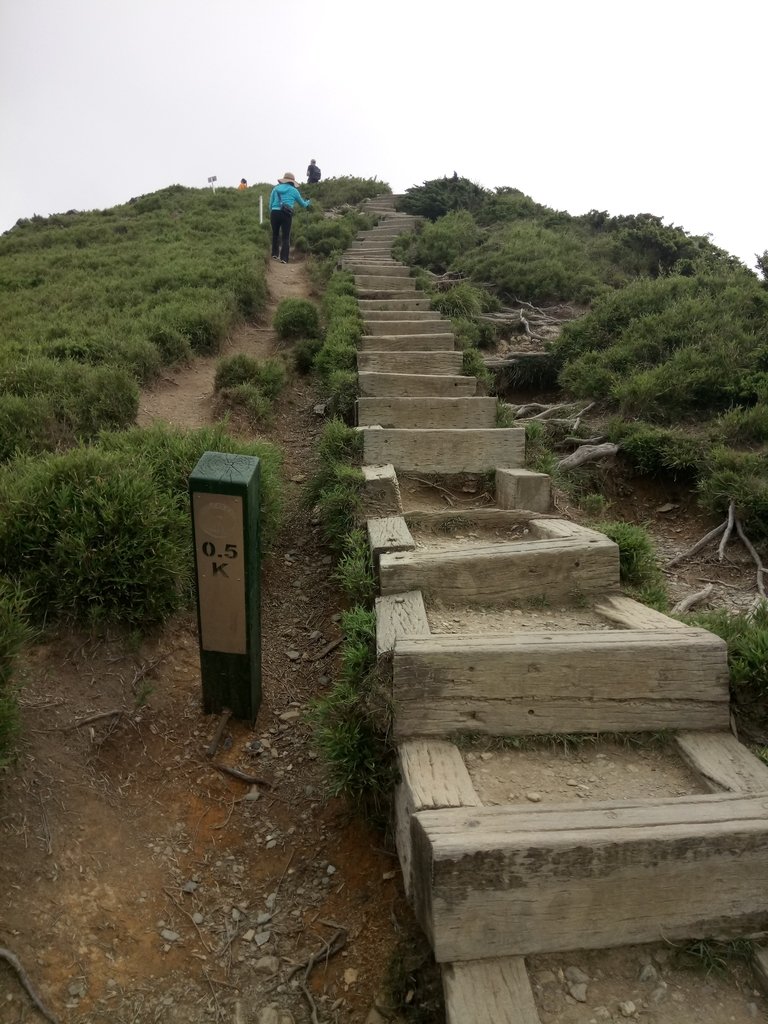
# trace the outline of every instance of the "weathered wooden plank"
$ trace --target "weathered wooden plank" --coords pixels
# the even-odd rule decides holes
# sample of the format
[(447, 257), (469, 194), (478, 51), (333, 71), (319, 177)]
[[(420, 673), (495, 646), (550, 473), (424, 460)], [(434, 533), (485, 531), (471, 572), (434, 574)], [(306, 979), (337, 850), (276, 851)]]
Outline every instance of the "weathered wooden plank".
[(480, 473), (502, 466), (516, 466), (524, 462), (525, 434), (521, 428), (490, 429), (388, 429), (363, 428), (365, 462), (391, 462), (397, 469), (427, 473)]
[(402, 638), (410, 638), (430, 635), (428, 620), (422, 596), (419, 590), (376, 598), (376, 622), (377, 654), (378, 658), (392, 651), (397, 641)]
[(703, 779), (706, 785), (714, 792), (730, 791), (736, 793), (768, 793), (768, 767), (735, 737), (730, 731), (714, 733), (708, 732), (679, 732), (674, 738), (685, 760)]
[(394, 735), (445, 735), (455, 731), (488, 732), (494, 735), (539, 734), (552, 732), (635, 731), (679, 728), (684, 720), (692, 728), (726, 727), (729, 719), (727, 649), (723, 641), (705, 630), (599, 631), (535, 633), (527, 632), (505, 636), (432, 636), (398, 642), (393, 657)]
[(523, 957), (510, 957), (444, 964), (442, 974), (447, 1024), (541, 1024)]
[(363, 505), (366, 516), (377, 516), (397, 514), (402, 511), (400, 492), (398, 483), (394, 468), (390, 463), (380, 465), (365, 465), (361, 467), (364, 479)]
[(416, 735), (445, 736), (461, 732), (494, 736), (547, 735), (554, 733), (638, 732), (668, 730), (681, 727), (694, 730), (722, 729), (727, 726), (729, 714), (727, 703), (692, 700), (634, 700), (618, 701), (602, 698), (587, 701), (575, 696), (571, 698), (538, 697), (534, 699), (514, 698), (493, 701), (482, 698), (470, 698), (430, 705), (413, 702), (398, 703), (395, 708), (393, 735), (398, 739)]
[(364, 372), (357, 374), (361, 396), (384, 397), (392, 396), (401, 397), (421, 397), (425, 396), (442, 397), (469, 397), (475, 394), (477, 382), (475, 377), (460, 375), (449, 375)]
[(496, 473), (495, 481), (496, 487), (496, 501), (500, 508), (507, 509), (523, 508), (547, 513), (551, 506), (551, 478), (546, 474), (538, 473), (523, 469), (500, 469)]
[(411, 869), (411, 815), (417, 811), (450, 807), (479, 806), (480, 802), (462, 757), (455, 745), (447, 741), (418, 739), (405, 742), (398, 747), (400, 778), (395, 797), (395, 839), (402, 870), (406, 894), (410, 894), (412, 882)]
[[(433, 334), (449, 334), (453, 337), (450, 321), (444, 319), (437, 314), (433, 317), (409, 320), (404, 317), (397, 320), (389, 319), (381, 320), (364, 316), (365, 333), (374, 336), (396, 336), (400, 335), (413, 336), (425, 336)], [(412, 348), (417, 349), (419, 345), (413, 345)]]
[(411, 278), (407, 278), (385, 275), (369, 275), (355, 274), (354, 281), (356, 289), (364, 291), (394, 289), (403, 292), (412, 292), (416, 290), (416, 281)]
[(369, 545), (371, 549), (374, 566), (378, 566), (380, 553), (389, 552), (412, 550), (415, 548), (415, 543), (406, 523), (402, 516), (388, 516), (377, 518), (368, 518), (367, 523)]
[[(459, 375), (462, 367), (463, 357), (461, 352), (448, 350), (438, 351), (427, 351), (419, 350), (420, 338), (411, 337), (411, 345), (408, 351), (386, 351), (383, 338), (378, 351), (357, 351), (357, 367), (360, 372), (415, 374)], [(452, 343), (452, 336), (445, 335), (444, 340)]]
[(357, 423), (362, 426), (377, 424), (386, 428), (481, 428), (489, 429), (495, 427), (496, 399), (492, 397), (444, 398), (390, 398), (361, 398), (357, 400)]
[(436, 959), (441, 962), (554, 951), (734, 934), (768, 927), (768, 799), (727, 794), (651, 801), (626, 801), (544, 806), (536, 810), (512, 807), (417, 811), (411, 821), (413, 900), (417, 916), (432, 940)]
[(590, 529), (579, 524), (568, 520), (551, 518), (544, 518), (531, 523), (531, 531), (534, 536), (541, 539), (579, 539), (586, 542), (601, 543), (608, 539), (604, 533)]
[(758, 946), (753, 948), (753, 956), (752, 963), (756, 980), (758, 984), (764, 993), (768, 994), (768, 948), (762, 946)]
[(446, 523), (457, 528), (467, 529), (473, 526), (513, 526), (527, 523), (532, 519), (536, 518), (541, 514), (530, 510), (518, 509), (502, 509), (490, 507), (464, 509), (448, 508), (441, 510), (421, 510), (405, 511), (404, 516), (409, 525), (437, 531), (443, 528)]
[(405, 335), (388, 337), (384, 339), (374, 336), (364, 336), (359, 344), (358, 352), (380, 352), (384, 350), (389, 354), (395, 352), (412, 352), (415, 348), (421, 351), (448, 352), (455, 352), (455, 339), (453, 335), (441, 333), (430, 336), (421, 336), (415, 345), (412, 337)]
[(629, 629), (687, 629), (686, 625), (681, 622), (636, 601), (623, 594), (610, 594), (600, 598), (595, 606), (595, 611), (607, 619)]
[(606, 539), (604, 543), (586, 544), (577, 540), (523, 541), (516, 543), (467, 545), (459, 549), (450, 546), (385, 555), (380, 560), (380, 591), (385, 594), (417, 589), (447, 603), (506, 605), (546, 594), (550, 600), (567, 602), (575, 596), (619, 589), (618, 547)]

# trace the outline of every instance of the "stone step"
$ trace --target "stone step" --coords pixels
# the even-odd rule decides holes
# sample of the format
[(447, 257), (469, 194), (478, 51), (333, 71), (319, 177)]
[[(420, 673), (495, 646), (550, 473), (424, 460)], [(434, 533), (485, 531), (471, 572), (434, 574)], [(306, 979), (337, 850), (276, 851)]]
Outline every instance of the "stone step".
[[(498, 466), (513, 466), (522, 465), (525, 453), (525, 432), (523, 428), (484, 429), (445, 429), (381, 428), (375, 427), (359, 427), (364, 437), (364, 461), (370, 464), (391, 463), (397, 471), (450, 474), (485, 472)], [(425, 589), (418, 587), (408, 587), (404, 589)], [(386, 592), (382, 580), (382, 593)]]
[(449, 323), (439, 311), (435, 311), (428, 308), (410, 310), (406, 312), (398, 309), (366, 309), (361, 309), (365, 323), (370, 323), (387, 321), (392, 322), (405, 321), (409, 322), (418, 321), (436, 321), (445, 325)]
[(619, 590), (619, 555), (617, 546), (603, 536), (602, 542), (581, 539), (529, 540), (496, 544), (472, 543), (459, 547), (448, 545), (383, 556), (380, 565), (381, 594), (418, 590), (448, 604), (491, 605), (509, 607), (517, 602), (542, 599), (565, 604), (589, 595)]
[(416, 291), (416, 283), (415, 279), (408, 277), (403, 277), (392, 275), (378, 275), (356, 274), (354, 278), (356, 289), (365, 291), (378, 290), (396, 289), (401, 292)]
[(385, 335), (389, 336), (402, 335), (411, 335), (415, 341), (413, 348), (418, 348), (417, 340), (422, 336), (430, 334), (449, 334), (453, 337), (450, 321), (434, 314), (429, 317), (416, 318), (412, 320), (403, 318), (397, 320), (389, 319), (380, 320), (376, 318), (370, 318), (366, 314), (363, 318), (367, 333), (374, 335)]
[(718, 794), (654, 799), (419, 810), (411, 816), (413, 899), (416, 917), (431, 940), (437, 962), (629, 945), (663, 940), (669, 942), (753, 933), (768, 928), (768, 819), (765, 795)]
[(416, 311), (430, 311), (430, 300), (426, 297), (420, 297), (418, 293), (414, 296), (404, 299), (358, 299), (358, 303), (361, 313), (366, 316), (373, 311), (386, 311), (400, 314), (404, 312)]
[[(357, 356), (357, 368), (361, 372), (450, 375), (460, 375), (463, 361), (463, 353), (453, 350), (438, 350), (432, 351), (417, 349), (413, 343), (406, 351), (390, 350), (383, 350), (380, 343), (378, 349), (373, 351), (359, 350)], [(433, 335), (432, 338), (442, 339), (444, 343), (453, 345), (453, 336)], [(377, 343), (386, 339), (376, 338)]]
[(603, 630), (522, 632), (508, 635), (433, 635), (427, 638), (401, 641), (395, 647), (393, 667), (394, 737), (398, 739), (414, 735), (448, 736), (456, 732), (475, 732), (498, 736), (568, 733), (627, 732), (728, 728), (729, 719), (729, 678), (726, 643), (705, 629), (673, 629), (665, 630)]
[[(414, 348), (412, 337), (407, 335), (388, 337), (384, 339), (379, 336), (371, 335), (362, 337), (359, 347), (360, 352), (381, 352), (386, 342), (386, 354), (397, 351), (404, 352), (412, 352)], [(435, 335), (423, 335), (419, 337), (418, 347), (419, 351), (455, 351), (455, 342), (452, 335), (433, 334)]]
[(487, 429), (495, 427), (497, 401), (492, 397), (450, 398), (361, 398), (357, 400), (357, 423), (361, 426), (379, 425), (385, 428), (450, 428), (461, 429), (466, 428)]
[(476, 392), (477, 382), (475, 377), (460, 375), (448, 375), (363, 372), (358, 372), (358, 380), (361, 396), (368, 397), (420, 397), (424, 396), (443, 397), (473, 396)]

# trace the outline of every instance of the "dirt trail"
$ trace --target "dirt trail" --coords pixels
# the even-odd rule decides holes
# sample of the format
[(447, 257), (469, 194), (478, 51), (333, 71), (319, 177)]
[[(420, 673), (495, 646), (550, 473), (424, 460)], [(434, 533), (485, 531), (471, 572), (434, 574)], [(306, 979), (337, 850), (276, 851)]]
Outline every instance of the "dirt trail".
[[(293, 379), (264, 435), (284, 448), (285, 513), (280, 538), (263, 567), (263, 704), (254, 729), (237, 722), (227, 728), (217, 760), (269, 781), (275, 788), (248, 785), (219, 773), (203, 754), (218, 721), (201, 715), (196, 629), (191, 615), (181, 615), (149, 639), (48, 633), (23, 665), (23, 743), (18, 763), (6, 771), (0, 796), (0, 946), (11, 947), (58, 1020), (72, 1024), (235, 1021), (256, 1024), (267, 1005), (282, 1006), (297, 1024), (311, 1020), (309, 1001), (299, 986), (304, 970), (288, 981), (290, 965), (303, 963), (343, 929), (344, 949), (311, 972), (307, 984), (322, 1022), (364, 1022), (381, 985), (401, 924), (410, 927), (395, 857), (382, 847), (382, 836), (351, 819), (342, 802), (327, 799), (322, 769), (309, 744), (302, 710), (331, 680), (335, 652), (321, 653), (339, 634), (340, 597), (329, 578), (329, 559), (320, 546), (317, 529), (299, 503), (300, 489), (313, 467), (313, 446), (322, 422), (312, 412), (315, 396), (306, 379)], [(141, 400), (140, 424), (159, 418), (190, 428), (210, 422), (215, 357), (172, 372)], [(270, 305), (263, 322), (236, 330), (224, 351), (266, 356), (278, 348), (269, 324), (278, 299), (310, 291), (303, 266), (272, 264), (269, 268)], [(38, 1021), (10, 967), (0, 961), (0, 1024)], [(79, 721), (111, 710), (117, 714), (77, 726)]]

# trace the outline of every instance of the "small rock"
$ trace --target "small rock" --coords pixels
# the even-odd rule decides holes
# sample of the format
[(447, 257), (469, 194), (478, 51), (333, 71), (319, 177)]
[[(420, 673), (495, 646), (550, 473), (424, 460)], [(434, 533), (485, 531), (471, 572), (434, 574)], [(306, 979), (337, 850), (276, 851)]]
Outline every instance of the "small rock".
[(234, 922), (238, 922), (242, 919), (243, 915), (242, 915), (241, 911), (234, 907), (231, 912), (231, 917)]
[(199, 888), (198, 883), (192, 880), (188, 880), (182, 887), (182, 891), (186, 893), (193, 893)]
[(624, 1017), (631, 1017), (635, 1015), (636, 1011), (636, 1005), (630, 1000), (619, 1003), (619, 1010)]
[(259, 800), (261, 798), (261, 794), (257, 787), (258, 786), (253, 785), (249, 791), (243, 798), (246, 801), (254, 802)]
[(661, 966), (665, 965), (669, 961), (671, 954), (667, 948), (661, 948), (654, 951), (652, 955), (654, 961)]
[(603, 1006), (595, 1007), (594, 1015), (596, 1020), (612, 1020), (612, 1015), (610, 1011), (607, 1007)]
[(651, 964), (646, 964), (641, 969), (639, 975), (639, 980), (642, 982), (647, 982), (656, 981), (658, 978), (658, 970)]
[(396, 871), (387, 871), (382, 874), (382, 880), (388, 881), (396, 877)]
[(257, 916), (257, 925), (262, 925), (268, 923), (272, 918), (274, 914), (261, 912)]
[(577, 984), (587, 984), (591, 981), (590, 976), (575, 966), (567, 966), (564, 972), (564, 975), (567, 981)]
[(345, 985), (349, 986), (353, 985), (357, 982), (358, 978), (358, 970), (351, 968), (347, 968), (344, 972), (344, 981)]
[(313, 630), (309, 635), (309, 640), (314, 641), (320, 639), (322, 635), (319, 630)]
[(256, 942), (257, 946), (261, 947), (268, 942), (271, 936), (271, 932), (267, 930), (268, 931), (257, 932), (254, 937), (254, 941)]
[(275, 839), (270, 839), (266, 844), (266, 849), (269, 850), (274, 848), (277, 844), (277, 840)]
[(161, 936), (165, 941), (170, 943), (178, 941), (180, 938), (179, 934), (171, 930), (167, 929), (162, 929)]
[(667, 513), (676, 509), (679, 508), (678, 504), (667, 502), (661, 506), (656, 509), (656, 512), (661, 513)]
[(254, 968), (257, 972), (271, 975), (275, 975), (279, 972), (280, 963), (278, 958), (273, 956), (265, 956), (258, 959), (254, 964)]
[(301, 656), (300, 652), (294, 649), (289, 649), (284, 652), (290, 661), (296, 661), (300, 660)]
[(245, 942), (252, 942), (255, 935), (255, 929), (248, 929), (243, 935), (242, 937)]
[(203, 923), (204, 919), (203, 914), (199, 912), (195, 912), (192, 916), (192, 922), (198, 925)]
[(542, 986), (550, 984), (555, 984), (557, 979), (553, 971), (545, 970), (539, 972), (535, 975), (535, 979), (538, 984)]
[(290, 1012), (282, 1008), (273, 1005), (265, 1008), (260, 1011), (257, 1024), (295, 1024), (295, 1019)]
[(327, 875), (331, 876), (332, 875), (336, 873), (337, 869), (336, 867), (331, 864), (328, 864), (326, 871)]
[(541, 794), (537, 792), (529, 792), (525, 794), (527, 800), (531, 802), (541, 802), (542, 798)]
[(573, 787), (578, 786), (579, 784), (577, 780), (572, 778), (570, 778), (566, 780), (566, 785)]
[(661, 981), (658, 985), (652, 992), (650, 996), (650, 1002), (657, 1005), (664, 1001), (666, 999), (668, 992), (668, 987), (665, 982)]
[(280, 714), (279, 717), (280, 721), (286, 722), (293, 721), (301, 717), (301, 711), (297, 710), (290, 710)]
[(579, 983), (569, 982), (567, 988), (570, 995), (577, 1001), (583, 1003), (587, 1002), (587, 985), (584, 983)]
[(78, 998), (85, 997), (87, 989), (85, 981), (82, 979), (78, 979), (69, 984), (67, 992), (68, 991), (69, 995)]

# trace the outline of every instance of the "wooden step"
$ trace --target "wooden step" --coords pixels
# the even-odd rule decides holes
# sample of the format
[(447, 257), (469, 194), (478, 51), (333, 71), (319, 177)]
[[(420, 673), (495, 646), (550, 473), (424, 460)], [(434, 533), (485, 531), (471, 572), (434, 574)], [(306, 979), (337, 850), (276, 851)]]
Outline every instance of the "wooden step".
[(345, 261), (344, 268), (355, 275), (370, 275), (381, 274), (389, 277), (404, 278), (410, 278), (410, 268), (394, 261), (389, 261), (377, 263), (350, 261)]
[(378, 517), (401, 514), (402, 508), (399, 486), (394, 468), (391, 464), (380, 464), (378, 465), (365, 465), (361, 467), (364, 480), (363, 495), (363, 512), (368, 517)]
[(402, 292), (415, 292), (416, 288), (416, 281), (412, 278), (386, 275), (360, 274), (356, 274), (354, 277), (356, 289), (360, 290), (387, 289), (396, 289)]
[(697, 773), (712, 792), (729, 792), (747, 794), (768, 793), (768, 765), (753, 754), (730, 732), (679, 732), (674, 738), (684, 759)]
[(393, 309), (372, 309), (362, 310), (364, 322), (371, 323), (382, 321), (438, 321), (447, 326), (447, 322), (439, 312), (425, 308), (405, 311)]
[(478, 382), (475, 377), (460, 375), (412, 374), (398, 373), (358, 372), (358, 380), (361, 396), (380, 397), (396, 396), (401, 397), (415, 397), (430, 396), (435, 397), (474, 396)]
[(399, 639), (431, 635), (422, 595), (418, 590), (408, 593), (378, 597), (375, 601), (376, 615), (376, 637), (378, 658), (390, 655)]
[[(432, 313), (429, 317), (425, 316), (420, 319), (381, 320), (373, 319), (364, 314), (364, 322), (366, 334), (371, 335), (386, 335), (390, 336), (403, 335), (410, 335), (417, 338), (428, 334), (449, 334), (454, 337), (450, 322)], [(419, 348), (418, 344), (413, 344), (412, 348)]]
[(371, 517), (367, 519), (367, 528), (369, 545), (375, 569), (378, 567), (379, 558), (382, 553), (389, 553), (399, 551), (413, 550), (415, 546), (413, 538), (403, 516), (387, 516), (385, 517)]
[(389, 462), (398, 470), (431, 473), (482, 473), (500, 466), (514, 466), (523, 464), (525, 452), (525, 432), (523, 428), (485, 429), (382, 429), (375, 427), (360, 427), (364, 437), (364, 460), (369, 463)]
[(521, 632), (509, 635), (434, 635), (418, 639), (401, 639), (395, 647), (393, 665), (394, 737), (417, 735), (448, 735), (458, 731), (502, 735), (596, 732), (626, 732), (676, 729), (724, 729), (729, 721), (729, 678), (726, 643), (706, 630), (689, 628), (684, 630), (606, 630)]
[(426, 297), (422, 297), (420, 292), (407, 298), (393, 299), (358, 299), (358, 305), (364, 317), (373, 311), (386, 311), (394, 314), (412, 311), (430, 311), (430, 300)]
[(546, 474), (534, 472), (523, 468), (516, 469), (497, 469), (495, 481), (496, 503), (500, 508), (509, 509), (522, 508), (547, 513), (551, 507), (551, 478)]
[(416, 590), (449, 604), (500, 605), (508, 606), (545, 595), (549, 600), (566, 603), (586, 595), (619, 590), (619, 553), (616, 545), (604, 538), (602, 543), (592, 543), (573, 539), (494, 544), (465, 545), (461, 548), (448, 546), (382, 556), (380, 563), (380, 581), (382, 594)]
[(473, 397), (469, 398), (361, 398), (357, 400), (357, 422), (359, 426), (376, 425), (391, 428), (482, 428), (489, 429), (495, 427), (496, 415), (496, 399), (492, 397)]
[(374, 287), (362, 287), (358, 285), (356, 288), (356, 294), (359, 299), (368, 299), (391, 300), (407, 299), (410, 302), (423, 293), (407, 290), (400, 289), (386, 285)]
[[(419, 350), (420, 339), (410, 338), (410, 348), (404, 351), (397, 349), (390, 351), (383, 350), (389, 339), (376, 338), (380, 345), (377, 350), (360, 349), (357, 355), (357, 365), (360, 372), (415, 374), (459, 375), (463, 364), (463, 353), (453, 350)], [(445, 344), (450, 343), (453, 347), (453, 335), (435, 335), (430, 337), (439, 339)]]
[(436, 959), (441, 962), (664, 941), (668, 942), (748, 933), (768, 929), (768, 819), (765, 796), (720, 794), (691, 797), (524, 806), (480, 807), (417, 811), (411, 817), (413, 900), (417, 918), (432, 941)]
[(447, 1024), (542, 1024), (538, 1014), (524, 959), (520, 956), (443, 964), (442, 974)]
[[(390, 337), (383, 339), (377, 336), (363, 336), (357, 350), (361, 352), (381, 352), (386, 346), (386, 353), (399, 352), (412, 352), (414, 348), (413, 339), (407, 335)], [(440, 334), (423, 335), (419, 338), (418, 347), (421, 352), (455, 352), (455, 341), (453, 335)]]

